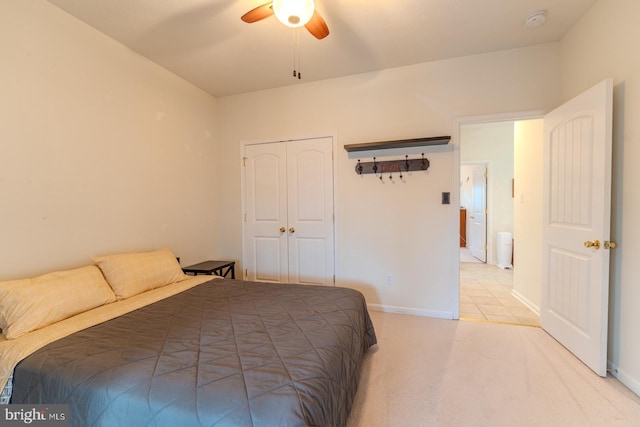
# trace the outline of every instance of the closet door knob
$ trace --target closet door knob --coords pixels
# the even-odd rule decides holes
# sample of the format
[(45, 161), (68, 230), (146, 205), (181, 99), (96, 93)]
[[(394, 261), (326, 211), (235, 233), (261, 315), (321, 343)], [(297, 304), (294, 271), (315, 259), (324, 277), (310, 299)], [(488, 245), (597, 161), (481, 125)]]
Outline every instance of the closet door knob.
[(294, 227), (290, 227), (289, 230), (290, 233), (295, 233), (295, 229)]
[(286, 230), (286, 228), (284, 227), (280, 227), (279, 231), (282, 233), (284, 233)]

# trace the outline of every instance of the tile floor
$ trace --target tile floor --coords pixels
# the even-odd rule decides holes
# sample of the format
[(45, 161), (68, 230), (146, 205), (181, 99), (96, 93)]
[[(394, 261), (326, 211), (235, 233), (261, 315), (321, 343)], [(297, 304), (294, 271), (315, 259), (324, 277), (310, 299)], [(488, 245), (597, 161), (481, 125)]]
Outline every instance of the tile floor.
[(540, 327), (539, 316), (511, 295), (513, 279), (513, 270), (502, 270), (493, 265), (478, 263), (460, 262), (460, 319), (467, 320), (487, 321)]

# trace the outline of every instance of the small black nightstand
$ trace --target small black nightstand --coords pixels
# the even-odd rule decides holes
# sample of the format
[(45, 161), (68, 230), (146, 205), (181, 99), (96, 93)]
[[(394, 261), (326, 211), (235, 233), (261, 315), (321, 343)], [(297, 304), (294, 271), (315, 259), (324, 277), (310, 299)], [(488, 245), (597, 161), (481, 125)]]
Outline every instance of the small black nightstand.
[(196, 275), (201, 274), (212, 275), (216, 275), (227, 278), (228, 278), (229, 274), (231, 279), (235, 279), (235, 261), (216, 261), (210, 260), (186, 267), (182, 269), (185, 274), (190, 274)]

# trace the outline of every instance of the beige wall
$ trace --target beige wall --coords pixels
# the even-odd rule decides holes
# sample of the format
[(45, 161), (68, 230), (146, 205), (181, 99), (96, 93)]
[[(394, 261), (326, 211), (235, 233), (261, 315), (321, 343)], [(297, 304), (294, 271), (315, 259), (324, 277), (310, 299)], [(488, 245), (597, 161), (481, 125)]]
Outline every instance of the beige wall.
[(618, 377), (640, 395), (640, 342), (637, 338), (640, 321), (640, 271), (637, 266), (636, 254), (640, 253), (640, 200), (637, 196), (637, 185), (640, 181), (640, 169), (636, 160), (640, 161), (640, 57), (637, 45), (640, 38), (640, 3), (636, 0), (600, 0), (562, 40), (562, 87), (564, 99), (568, 99), (608, 77), (614, 78), (613, 146), (612, 239), (620, 245), (612, 252), (610, 300), (609, 355), (610, 365)]
[(543, 130), (543, 119), (516, 121), (514, 125), (514, 170), (515, 174), (514, 189), (515, 196), (514, 203), (514, 240), (519, 243), (514, 244), (514, 256), (513, 291), (516, 296), (536, 312), (540, 311), (541, 292), (542, 240), (542, 202)]
[(16, 278), (89, 263), (91, 255), (169, 247), (186, 262), (216, 255), (216, 191), (218, 179), (215, 170), (216, 101), (210, 96), (44, 1), (38, 0), (14, 0), (0, 2), (0, 174), (0, 280)]
[[(390, 185), (370, 176), (357, 176), (353, 169), (359, 155), (348, 156), (342, 147), (346, 144), (403, 138), (452, 134), (454, 119), (464, 116), (551, 108), (559, 102), (559, 60), (557, 43), (523, 49), (498, 52), (387, 70), (219, 99), (219, 176), (232, 177), (222, 190), (225, 204), (220, 206), (220, 235), (229, 257), (241, 258), (241, 232), (240, 143), (246, 140), (292, 138), (300, 136), (337, 135), (337, 284), (362, 290), (369, 302), (381, 308), (450, 318), (454, 310), (454, 290), (457, 286), (458, 215), (459, 201), (454, 199), (450, 205), (440, 205), (442, 191), (456, 194), (459, 182), (458, 171), (453, 169), (458, 144), (424, 150), (432, 165), (427, 174), (414, 174), (401, 183)], [(388, 273), (393, 276), (393, 284), (389, 286), (384, 283)]]

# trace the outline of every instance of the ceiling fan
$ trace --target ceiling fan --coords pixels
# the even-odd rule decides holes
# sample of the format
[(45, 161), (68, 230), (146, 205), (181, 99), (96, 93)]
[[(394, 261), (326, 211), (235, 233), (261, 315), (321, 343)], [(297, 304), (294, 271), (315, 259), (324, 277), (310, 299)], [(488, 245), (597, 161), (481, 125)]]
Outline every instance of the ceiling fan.
[(329, 30), (327, 24), (315, 8), (314, 0), (275, 0), (261, 5), (244, 14), (241, 18), (245, 23), (253, 23), (269, 17), (275, 14), (277, 19), (285, 25), (294, 28), (304, 26), (312, 35), (318, 39), (322, 39), (329, 35)]

